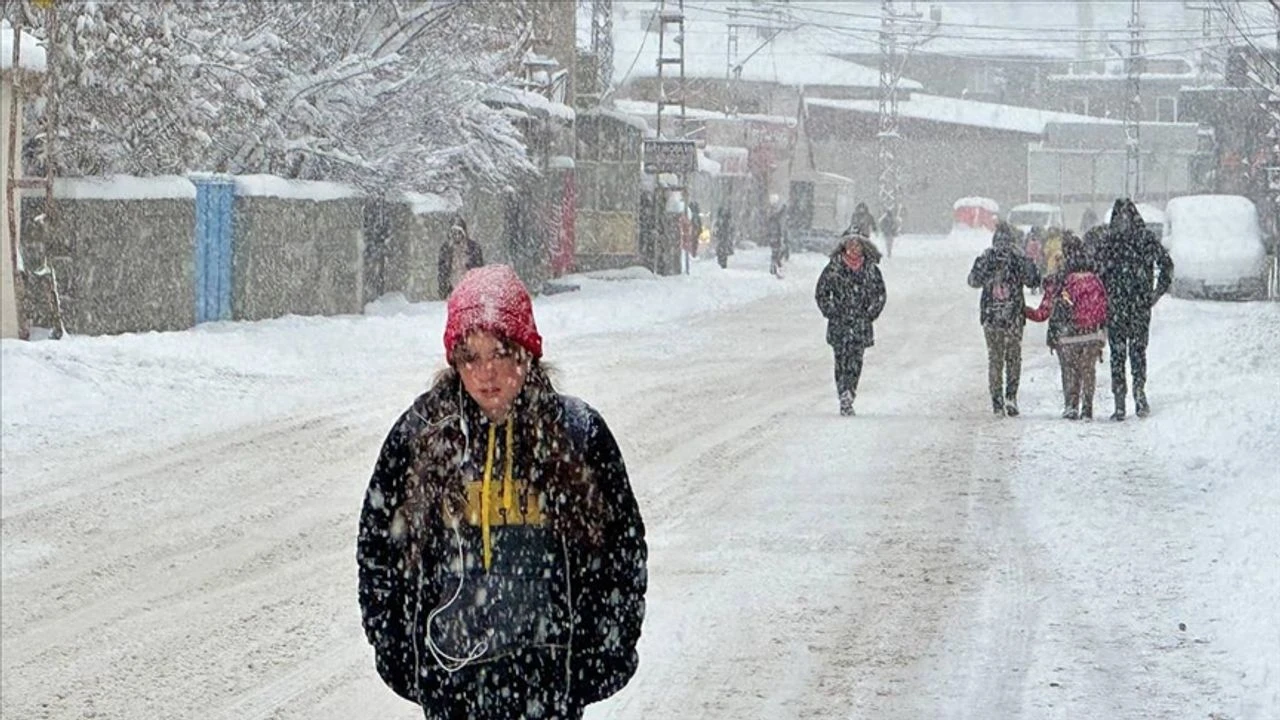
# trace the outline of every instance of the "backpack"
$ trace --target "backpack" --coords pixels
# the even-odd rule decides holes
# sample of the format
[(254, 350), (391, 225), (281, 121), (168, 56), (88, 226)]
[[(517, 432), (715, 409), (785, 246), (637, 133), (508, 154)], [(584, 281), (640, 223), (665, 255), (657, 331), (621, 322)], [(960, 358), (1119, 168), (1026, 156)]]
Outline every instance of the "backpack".
[(988, 301), (986, 317), (989, 323), (1006, 327), (1011, 327), (1022, 314), (1023, 300), (1017, 278), (1010, 275), (1008, 266), (1001, 266), (996, 271), (992, 279), (987, 285)]
[(1072, 323), (1076, 331), (1086, 333), (1096, 331), (1107, 322), (1107, 300), (1105, 288), (1096, 274), (1088, 271), (1068, 274), (1065, 285), (1065, 292), (1071, 303)]

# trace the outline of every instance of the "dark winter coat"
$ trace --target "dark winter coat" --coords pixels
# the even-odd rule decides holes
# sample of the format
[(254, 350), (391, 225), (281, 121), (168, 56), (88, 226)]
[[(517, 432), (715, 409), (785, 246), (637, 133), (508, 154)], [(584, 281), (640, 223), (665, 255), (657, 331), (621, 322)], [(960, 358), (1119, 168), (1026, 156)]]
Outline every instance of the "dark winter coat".
[(725, 257), (734, 253), (732, 220), (730, 214), (722, 211), (717, 217), (714, 229), (716, 252), (717, 256)]
[(1098, 261), (1101, 279), (1107, 289), (1110, 324), (1114, 327), (1128, 328), (1147, 327), (1150, 321), (1151, 308), (1168, 290), (1172, 282), (1174, 269), (1173, 261), (1155, 234), (1146, 227), (1134, 203), (1129, 200), (1117, 200), (1113, 208), (1111, 222), (1099, 248)]
[(771, 213), (766, 223), (766, 239), (769, 246), (776, 253), (782, 251), (785, 245), (786, 233), (785, 209), (780, 209)]
[(888, 238), (896, 237), (898, 233), (898, 223), (895, 214), (887, 210), (882, 215), (880, 220), (879, 227), (881, 234)]
[(826, 341), (834, 347), (870, 347), (874, 345), (873, 324), (883, 310), (887, 299), (885, 286), (878, 264), (881, 254), (870, 241), (858, 241), (862, 245), (863, 263), (861, 270), (853, 270), (843, 259), (843, 247), (831, 255), (830, 261), (819, 277), (815, 292), (815, 299), (822, 314), (828, 321)]
[(844, 233), (845, 236), (856, 235), (869, 238), (878, 231), (875, 219), (867, 206), (863, 203), (859, 203), (855, 209), (849, 226)]
[(999, 329), (1021, 328), (1025, 324), (1023, 287), (1034, 288), (1040, 285), (1040, 275), (1033, 261), (1017, 249), (1017, 239), (1008, 226), (1001, 222), (993, 235), (993, 247), (986, 250), (975, 260), (968, 278), (969, 287), (982, 289), (980, 304), (980, 322), (985, 327)]
[[(452, 292), (453, 286), (451, 278), (452, 274), (453, 256), (456, 247), (452, 241), (446, 240), (441, 247), (438, 260), (438, 282), (439, 294), (442, 299), (447, 299)], [(484, 262), (482, 249), (478, 243), (468, 237), (466, 249), (467, 255), (466, 266), (468, 270), (483, 266)]]
[[(492, 427), (450, 371), (414, 403), (388, 434), (366, 494), (358, 536), (359, 594), (365, 632), (374, 649), (378, 673), (394, 692), (422, 706), (428, 719), (578, 718), (584, 707), (618, 692), (635, 672), (647, 580), (644, 528), (617, 445), (602, 417), (583, 401), (556, 393), (536, 364), (516, 405), (510, 466), (504, 426)], [(484, 476), (492, 477), (486, 541), (482, 494)], [(459, 669), (444, 655), (476, 658)]]

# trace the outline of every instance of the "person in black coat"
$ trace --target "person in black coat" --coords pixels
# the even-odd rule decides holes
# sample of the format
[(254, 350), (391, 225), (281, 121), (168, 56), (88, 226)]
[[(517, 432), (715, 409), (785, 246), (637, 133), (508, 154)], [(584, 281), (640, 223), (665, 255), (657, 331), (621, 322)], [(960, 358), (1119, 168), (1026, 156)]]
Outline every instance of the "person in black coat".
[(394, 692), (421, 707), (427, 720), (577, 720), (586, 706), (617, 693), (635, 673), (647, 583), (645, 530), (619, 449), (604, 419), (585, 402), (556, 392), (541, 363), (542, 342), (533, 319), (530, 297), (510, 267), (490, 266), (469, 272), (450, 298), (445, 340), (449, 366), (395, 423), (384, 443), (365, 496), (357, 543), (359, 598), (366, 637), (373, 647), (377, 672)]
[(854, 415), (853, 405), (861, 376), (865, 349), (874, 345), (874, 321), (878, 319), (886, 303), (886, 289), (878, 264), (881, 258), (879, 250), (864, 235), (846, 234), (818, 279), (814, 296), (821, 313), (828, 322), (826, 340), (833, 349), (835, 361), (835, 380), (841, 415)]
[(1034, 288), (1040, 285), (1040, 274), (1034, 262), (1018, 249), (1018, 238), (1012, 227), (1003, 221), (998, 223), (993, 234), (992, 247), (986, 250), (975, 260), (968, 278), (969, 287), (982, 289), (980, 304), (980, 319), (988, 349), (989, 371), (989, 389), (994, 413), (998, 415), (1018, 416), (1017, 398), (1020, 382), (1022, 337), (1025, 325), (1023, 287)]
[(1146, 357), (1152, 308), (1168, 290), (1173, 280), (1174, 265), (1170, 255), (1153, 232), (1147, 228), (1135, 204), (1129, 199), (1117, 199), (1112, 209), (1110, 225), (1099, 247), (1100, 276), (1107, 290), (1108, 302), (1108, 340), (1110, 348), (1113, 393), (1116, 407), (1111, 419), (1119, 421), (1125, 418), (1128, 389), (1126, 379), (1126, 358), (1131, 366), (1135, 411), (1140, 418), (1149, 415), (1150, 408), (1145, 391), (1146, 377)]
[(851, 217), (850, 224), (843, 234), (843, 236), (859, 235), (865, 238), (871, 238), (877, 231), (877, 225), (874, 217), (866, 204), (859, 202), (856, 207)]
[(441, 246), (438, 258), (437, 278), (440, 299), (447, 299), (457, 283), (467, 271), (484, 265), (483, 252), (479, 244), (470, 238), (465, 219), (461, 217), (455, 217), (445, 242)]
[(728, 257), (734, 253), (732, 220), (730, 211), (727, 206), (721, 206), (717, 213), (714, 230), (715, 251), (718, 263), (721, 268), (726, 268)]

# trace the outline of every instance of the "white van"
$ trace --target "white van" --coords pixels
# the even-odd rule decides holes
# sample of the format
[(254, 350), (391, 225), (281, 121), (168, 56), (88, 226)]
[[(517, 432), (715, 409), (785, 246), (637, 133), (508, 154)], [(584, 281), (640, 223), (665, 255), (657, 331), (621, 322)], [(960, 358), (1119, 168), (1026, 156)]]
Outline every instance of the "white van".
[(1164, 242), (1175, 263), (1172, 291), (1175, 297), (1246, 300), (1267, 298), (1267, 256), (1257, 209), (1248, 198), (1228, 195), (1195, 195), (1175, 198), (1167, 203)]
[(1045, 230), (1064, 227), (1063, 212), (1061, 206), (1043, 203), (1029, 203), (1012, 207), (1005, 221), (1025, 233), (1029, 232), (1032, 227), (1039, 227)]

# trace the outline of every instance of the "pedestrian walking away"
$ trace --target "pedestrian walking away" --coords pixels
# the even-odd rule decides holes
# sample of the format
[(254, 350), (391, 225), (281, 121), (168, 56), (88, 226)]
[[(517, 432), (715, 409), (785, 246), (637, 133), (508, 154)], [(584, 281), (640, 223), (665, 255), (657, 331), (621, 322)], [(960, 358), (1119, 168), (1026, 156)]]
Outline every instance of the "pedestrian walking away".
[(510, 267), (498, 265), (469, 271), (448, 299), (444, 346), (448, 366), (396, 422), (386, 438), (365, 495), (357, 543), (359, 597), (365, 634), (373, 648), (377, 671), (392, 691), (420, 706), (427, 720), (578, 720), (586, 706), (616, 694), (635, 673), (647, 581), (644, 527), (619, 448), (602, 416), (581, 400), (558, 393), (548, 375), (528, 292)]
[(721, 268), (727, 268), (728, 257), (734, 253), (732, 220), (730, 211), (727, 206), (722, 206), (718, 210), (714, 228), (714, 239), (717, 262)]
[(1025, 309), (1026, 318), (1038, 322), (1049, 321), (1047, 341), (1051, 350), (1057, 354), (1060, 365), (1064, 403), (1063, 417), (1069, 419), (1091, 419), (1093, 415), (1093, 401), (1096, 385), (1096, 366), (1100, 362), (1105, 340), (1105, 325), (1107, 314), (1105, 289), (1090, 263), (1082, 241), (1069, 231), (1062, 236), (1062, 268), (1043, 280), (1044, 293), (1039, 307)]
[(1173, 280), (1174, 266), (1172, 259), (1153, 232), (1147, 228), (1135, 204), (1129, 198), (1115, 200), (1109, 226), (1099, 247), (1100, 277), (1107, 291), (1109, 312), (1107, 330), (1110, 347), (1112, 390), (1115, 404), (1112, 419), (1119, 421), (1126, 419), (1128, 387), (1126, 373), (1126, 361), (1132, 370), (1132, 388), (1136, 415), (1145, 418), (1151, 411), (1146, 392), (1147, 368), (1146, 355), (1153, 307), (1168, 290)]
[(881, 258), (880, 252), (868, 238), (859, 234), (846, 234), (818, 279), (815, 294), (816, 303), (828, 324), (826, 338), (834, 353), (836, 390), (841, 414), (847, 416), (854, 415), (854, 404), (862, 371), (865, 349), (874, 345), (874, 323), (883, 311), (886, 301), (886, 291), (883, 278), (878, 266)]
[(1021, 368), (1021, 345), (1025, 324), (1023, 287), (1034, 288), (1040, 285), (1040, 276), (1034, 263), (1018, 248), (1018, 237), (1011, 226), (1002, 221), (998, 223), (993, 234), (992, 245), (975, 260), (968, 278), (969, 287), (982, 289), (979, 315), (988, 350), (988, 383), (993, 411), (998, 415), (1018, 416), (1019, 412), (1017, 401)]
[(777, 195), (770, 195), (770, 213), (766, 225), (766, 238), (771, 251), (770, 266), (770, 273), (777, 277), (782, 278), (781, 268), (786, 256), (787, 249), (786, 240), (786, 206), (781, 203)]

